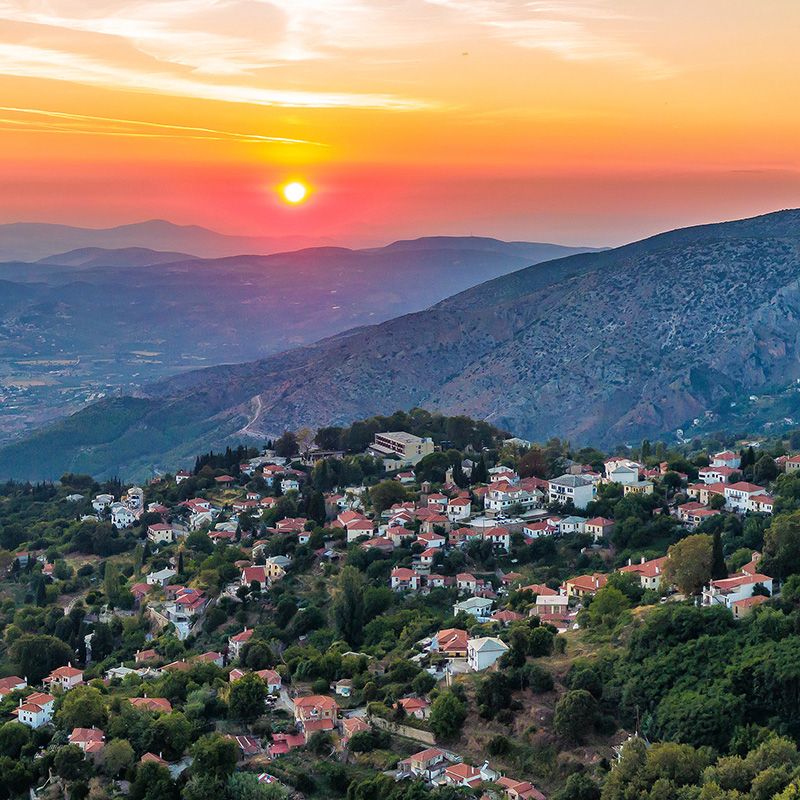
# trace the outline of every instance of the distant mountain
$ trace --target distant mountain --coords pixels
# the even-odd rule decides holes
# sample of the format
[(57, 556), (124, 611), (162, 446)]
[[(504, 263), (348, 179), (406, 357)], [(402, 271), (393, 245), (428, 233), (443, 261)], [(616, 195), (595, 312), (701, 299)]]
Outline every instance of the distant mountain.
[(339, 423), (413, 406), (470, 414), (534, 440), (559, 435), (577, 442), (612, 443), (669, 434), (686, 425), (688, 434), (707, 425), (763, 423), (777, 408), (783, 416), (800, 414), (800, 396), (794, 384), (800, 377), (800, 211), (793, 210), (747, 220), (678, 230), (613, 250), (571, 256), (524, 269), (473, 287), (427, 309), (254, 362), (193, 371), (153, 384), (134, 397), (121, 397), (98, 403), (0, 452), (0, 475), (36, 478), (55, 475), (68, 468), (96, 473), (141, 475), (155, 468), (174, 467), (195, 452), (249, 435), (262, 439), (288, 428)]
[(182, 226), (161, 219), (142, 222), (101, 229), (74, 227), (65, 225), (44, 223), (13, 223), (0, 225), (0, 261), (35, 261), (69, 251), (88, 248), (118, 249), (129, 248), (149, 248), (160, 251), (176, 251), (206, 258), (222, 257), (245, 253), (262, 254), (303, 247), (318, 243), (303, 237), (253, 237), (224, 235), (199, 226)]
[(40, 259), (35, 263), (49, 265), (56, 265), (74, 267), (98, 267), (123, 266), (127, 267), (152, 265), (180, 261), (190, 260), (192, 256), (186, 253), (158, 251), (142, 247), (133, 247), (114, 249), (95, 247), (87, 247), (60, 253)]
[(576, 252), (574, 248), (484, 240), (449, 238), (429, 247), (424, 239), (407, 248), (390, 247), (359, 251), (342, 248), (316, 248), (267, 256), (237, 256), (220, 259), (198, 259), (180, 254), (140, 248), (113, 249), (84, 248), (31, 263), (0, 263), (0, 330), (0, 444), (110, 393), (138, 391), (145, 383), (197, 367), (247, 361), (425, 307), (463, 289), (558, 253)]

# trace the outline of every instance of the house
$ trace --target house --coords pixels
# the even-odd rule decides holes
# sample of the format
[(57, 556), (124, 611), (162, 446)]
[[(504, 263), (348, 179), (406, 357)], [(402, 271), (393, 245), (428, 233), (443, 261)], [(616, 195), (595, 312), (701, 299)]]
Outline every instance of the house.
[(469, 542), (480, 539), (482, 535), (481, 531), (473, 528), (465, 527), (461, 527), (450, 532), (449, 536), (449, 540), (452, 545), (463, 549)]
[(483, 779), (480, 771), (471, 765), (461, 762), (447, 767), (444, 772), (444, 780), (446, 784), (458, 787), (473, 788), (477, 786)]
[(741, 619), (751, 613), (753, 609), (768, 601), (768, 598), (763, 595), (754, 595), (734, 601), (730, 606), (735, 619)]
[(152, 649), (146, 650), (137, 650), (135, 654), (135, 663), (143, 663), (149, 661), (158, 660), (159, 656), (156, 650)]
[(710, 466), (715, 467), (728, 467), (734, 469), (739, 469), (741, 464), (741, 460), (739, 455), (729, 450), (727, 450), (716, 454), (712, 457)]
[(12, 715), (16, 716), (19, 722), (33, 728), (38, 728), (50, 722), (53, 716), (55, 699), (51, 694), (36, 692), (24, 699), (20, 699), (18, 707), (12, 710)]
[(645, 480), (623, 484), (623, 494), (626, 496), (630, 494), (637, 494), (648, 495), (653, 494), (654, 489), (654, 485), (651, 481)]
[(761, 585), (771, 596), (773, 588), (772, 578), (766, 575), (758, 573), (750, 574), (740, 573), (727, 578), (711, 581), (709, 585), (703, 589), (702, 602), (703, 606), (722, 605), (732, 609), (733, 604), (740, 600), (752, 597), (756, 586)]
[(375, 529), (373, 521), (361, 516), (361, 519), (354, 520), (348, 524), (346, 528), (347, 532), (347, 542), (351, 543), (364, 536), (371, 537)]
[(446, 512), (448, 518), (453, 524), (463, 520), (468, 519), (471, 513), (471, 500), (467, 497), (456, 497), (448, 501)]
[(0, 700), (4, 699), (5, 696), (16, 690), (22, 690), (28, 687), (27, 679), (16, 676), (8, 676), (10, 677), (0, 678)]
[(507, 777), (501, 777), (495, 782), (504, 789), (508, 800), (546, 800), (545, 795), (534, 787), (530, 782), (526, 781), (521, 782)]
[(156, 545), (173, 543), (174, 537), (172, 525), (165, 523), (156, 523), (148, 526), (147, 537), (150, 542)]
[(324, 730), (333, 730), (336, 724), (338, 716), (338, 705), (333, 698), (322, 695), (313, 695), (293, 699), (295, 720), (305, 733), (309, 733)]
[(400, 483), (405, 485), (415, 483), (415, 474), (411, 471), (405, 471), (399, 473), (395, 475), (395, 480), (398, 480)]
[(642, 557), (640, 563), (631, 563), (630, 558), (628, 564), (617, 571), (638, 576), (642, 588), (649, 589), (657, 591), (661, 589), (663, 568), (667, 560), (666, 556), (647, 561)]
[(123, 529), (132, 525), (136, 520), (136, 514), (129, 508), (121, 503), (113, 503), (110, 508), (111, 523), (118, 529)]
[(148, 697), (146, 694), (142, 697), (137, 697), (129, 698), (129, 703), (136, 708), (158, 713), (172, 713), (172, 706), (170, 701), (165, 698), (153, 697)]
[(580, 475), (565, 474), (559, 477), (549, 481), (549, 502), (565, 505), (571, 502), (575, 508), (583, 509), (594, 499), (595, 487), (591, 479)]
[(293, 750), (300, 747), (304, 747), (306, 743), (306, 734), (302, 733), (277, 733), (272, 735), (272, 742), (269, 746), (268, 751), (271, 758), (274, 758), (280, 755), (284, 755)]
[(442, 534), (431, 532), (421, 533), (417, 538), (417, 542), (425, 548), (440, 548), (445, 546), (446, 541), (446, 537)]
[(439, 552), (439, 550), (435, 548), (428, 548), (419, 554), (419, 561), (421, 566), (429, 568), (431, 567), (436, 556)]
[(343, 746), (347, 747), (350, 741), (355, 734), (363, 732), (369, 732), (371, 728), (369, 724), (359, 717), (344, 718), (341, 723), (342, 731), (341, 741)]
[(583, 533), (585, 528), (586, 519), (578, 516), (571, 515), (560, 519), (558, 522), (558, 531), (560, 535), (565, 535), (575, 533)]
[(582, 575), (571, 578), (564, 582), (562, 586), (562, 592), (569, 598), (575, 597), (580, 598), (593, 595), (607, 583), (607, 575), (600, 573), (595, 573), (590, 575)]
[(543, 496), (542, 492), (534, 486), (521, 482), (517, 482), (516, 475), (513, 482), (505, 476), (499, 479), (495, 478), (489, 485), (484, 496), (484, 509), (488, 512), (496, 515), (506, 513), (516, 506), (524, 510), (531, 508), (539, 504)]
[(751, 503), (751, 499), (757, 495), (767, 495), (765, 488), (756, 484), (742, 481), (732, 484), (726, 484), (724, 488), (724, 495), (727, 509), (741, 513), (748, 511)]
[(114, 500), (114, 496), (110, 494), (98, 494), (92, 502), (92, 506), (95, 511), (99, 513), (110, 507)]
[(738, 474), (738, 470), (730, 467), (724, 466), (714, 467), (710, 466), (699, 469), (698, 476), (700, 481), (706, 484), (723, 483), (727, 483), (732, 475)]
[(350, 697), (353, 689), (353, 683), (351, 679), (341, 679), (334, 683), (334, 690), (337, 695), (344, 697)]
[(401, 456), (399, 457), (410, 465), (415, 465), (424, 457), (434, 452), (434, 441), (429, 437), (422, 438), (406, 432), (386, 432), (375, 434), (374, 440), (368, 449), (381, 458)]
[(83, 671), (72, 666), (70, 661), (66, 666), (59, 667), (51, 672), (49, 676), (43, 679), (43, 683), (49, 685), (51, 689), (55, 686), (60, 687), (62, 691), (67, 691), (83, 683)]
[(162, 587), (166, 586), (170, 581), (177, 574), (175, 570), (169, 568), (165, 568), (161, 570), (150, 572), (146, 577), (146, 583), (151, 586), (154, 585)]
[(544, 584), (531, 584), (520, 587), (518, 591), (527, 591), (531, 592), (538, 597), (539, 596), (553, 596), (557, 594), (556, 590), (549, 587)]
[(270, 669), (265, 669), (263, 670), (258, 670), (255, 674), (260, 677), (271, 694), (276, 694), (280, 692), (282, 685), (281, 677), (277, 671)]
[(192, 661), (204, 663), (213, 664), (221, 668), (224, 666), (224, 658), (223, 654), (215, 651), (208, 651), (192, 658)]
[(475, 671), (482, 671), (490, 667), (501, 657), (508, 651), (509, 647), (499, 639), (494, 637), (481, 637), (468, 640), (467, 661), (470, 668)]
[(270, 585), (270, 580), (267, 573), (268, 569), (263, 565), (243, 568), (240, 577), (240, 585), (249, 588), (254, 583), (258, 584), (259, 591), (265, 589)]
[(618, 456), (614, 456), (605, 460), (604, 465), (604, 473), (607, 480), (610, 480), (611, 474), (618, 470), (623, 469), (635, 472), (636, 476), (635, 480), (638, 480), (638, 473), (644, 469), (644, 465), (640, 463), (624, 457)]
[(598, 516), (587, 520), (584, 525), (584, 532), (593, 536), (595, 542), (603, 538), (609, 538), (614, 528), (614, 521), (603, 517)]
[(239, 658), (242, 648), (250, 641), (255, 631), (246, 627), (243, 631), (233, 636), (229, 637), (228, 643), (229, 655), (232, 660)]
[(390, 578), (390, 586), (395, 591), (415, 591), (420, 588), (421, 578), (420, 574), (411, 569), (401, 567), (392, 570)]
[(414, 754), (405, 759), (398, 762), (397, 767), (399, 776), (404, 774), (423, 779), (428, 782), (432, 782), (441, 775), (451, 763), (444, 751), (438, 748), (432, 747)]
[(454, 616), (461, 612), (464, 612), (473, 616), (479, 622), (489, 622), (491, 610), (493, 603), (492, 599), (481, 597), (470, 597), (465, 600), (457, 603), (453, 605), (453, 612)]
[(69, 737), (69, 743), (77, 746), (87, 755), (94, 754), (101, 751), (104, 747), (105, 739), (104, 731), (95, 727), (89, 728), (74, 728)]
[(226, 488), (231, 487), (236, 481), (235, 477), (228, 475), (223, 475), (221, 476), (215, 477), (215, 483), (219, 486)]
[(439, 631), (433, 638), (431, 645), (431, 650), (445, 655), (452, 658), (466, 658), (468, 647), (468, 634), (465, 630), (451, 628)]
[(767, 494), (757, 494), (749, 498), (748, 505), (748, 511), (758, 513), (773, 514), (774, 498)]
[(459, 592), (462, 593), (474, 594), (478, 586), (478, 582), (474, 575), (470, 573), (460, 573), (456, 575), (456, 585)]
[(687, 493), (690, 497), (699, 502), (704, 506), (708, 506), (713, 496), (721, 496), (724, 500), (726, 484), (721, 483), (709, 484), (698, 483), (700, 484), (692, 484), (687, 487)]
[(235, 742), (241, 754), (242, 759), (246, 759), (261, 754), (263, 751), (260, 740), (255, 737), (247, 735), (238, 735), (228, 734), (224, 737)]
[(547, 615), (556, 614), (563, 615), (569, 613), (569, 599), (567, 595), (553, 593), (549, 595), (538, 595), (536, 599), (534, 607), (530, 610), (530, 615), (536, 615), (540, 617)]
[(190, 479), (193, 475), (191, 473), (183, 469), (176, 472), (175, 477), (176, 484), (179, 484), (186, 480)]
[(402, 707), (406, 714), (422, 720), (427, 719), (430, 715), (430, 704), (425, 698), (402, 698), (397, 701), (397, 706)]
[(490, 542), (495, 550), (500, 550), (504, 552), (509, 552), (511, 545), (511, 535), (509, 529), (504, 527), (493, 527), (483, 532), (483, 537)]
[(619, 463), (616, 467), (611, 470), (606, 469), (606, 475), (608, 481), (625, 485), (635, 483), (639, 481), (639, 470), (638, 465), (634, 465), (629, 463)]
[(505, 626), (509, 625), (513, 622), (524, 619), (523, 615), (511, 610), (504, 609), (504, 610), (495, 611), (491, 616), (491, 621), (500, 623)]

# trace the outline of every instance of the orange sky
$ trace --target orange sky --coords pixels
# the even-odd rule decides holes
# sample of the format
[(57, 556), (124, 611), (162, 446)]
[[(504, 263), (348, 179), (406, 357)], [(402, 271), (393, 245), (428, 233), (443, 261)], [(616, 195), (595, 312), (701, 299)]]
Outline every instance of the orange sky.
[[(0, 222), (30, 220), (101, 226), (157, 217), (239, 233), (292, 235), (357, 244), (433, 233), (474, 234), (588, 244), (615, 244), (666, 228), (800, 205), (800, 59), (796, 39), (800, 18), (798, 0), (574, 0), (47, 0), (0, 0)], [(288, 179), (304, 179), (312, 189), (310, 201), (293, 208), (277, 200), (276, 188)]]

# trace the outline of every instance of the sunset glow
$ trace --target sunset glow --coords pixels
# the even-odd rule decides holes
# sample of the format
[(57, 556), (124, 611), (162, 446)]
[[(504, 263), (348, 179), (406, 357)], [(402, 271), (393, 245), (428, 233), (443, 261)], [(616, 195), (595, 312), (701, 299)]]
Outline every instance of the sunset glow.
[(282, 194), (287, 203), (294, 204), (299, 204), (303, 202), (307, 199), (308, 191), (306, 186), (302, 183), (297, 181), (294, 181), (287, 184), (282, 187)]
[[(800, 5), (793, 0), (711, 0), (665, 4), (651, 0), (588, 0), (560, 3), (511, 0), (229, 0), (111, 0), (104, 2), (0, 0), (0, 154), (0, 221), (39, 220), (100, 227), (157, 216), (234, 233), (269, 234), (276, 230), (325, 242), (372, 244), (410, 235), (472, 232), (509, 238), (545, 239), (578, 244), (615, 244), (668, 227), (744, 215), (800, 204), (800, 82), (795, 33), (800, 25)], [(325, 187), (299, 215), (261, 187), (280, 185), (288, 170), (311, 175)]]

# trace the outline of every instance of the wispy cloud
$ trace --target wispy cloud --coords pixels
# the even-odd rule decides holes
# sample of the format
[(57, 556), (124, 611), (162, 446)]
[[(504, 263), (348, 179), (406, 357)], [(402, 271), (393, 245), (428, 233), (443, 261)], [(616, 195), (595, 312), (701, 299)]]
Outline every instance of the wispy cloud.
[(54, 79), (107, 88), (257, 105), (302, 108), (335, 108), (340, 107), (405, 111), (427, 107), (425, 102), (382, 94), (275, 89), (236, 83), (217, 83), (165, 72), (153, 72), (112, 64), (105, 60), (88, 55), (25, 44), (0, 44), (0, 73), (15, 76)]
[(9, 113), (16, 116), (0, 118), (0, 122), (8, 129), (16, 128), (34, 132), (40, 132), (114, 136), (140, 138), (196, 139), (214, 141), (237, 141), (247, 143), (301, 145), (324, 147), (323, 143), (308, 140), (234, 131), (228, 131), (205, 127), (188, 126), (129, 119), (63, 112), (43, 109), (0, 106), (0, 112)]

